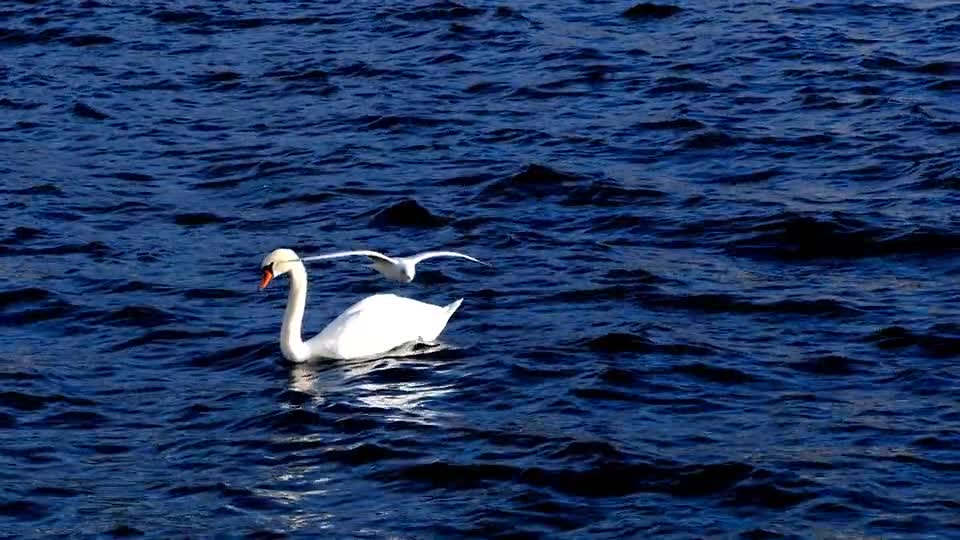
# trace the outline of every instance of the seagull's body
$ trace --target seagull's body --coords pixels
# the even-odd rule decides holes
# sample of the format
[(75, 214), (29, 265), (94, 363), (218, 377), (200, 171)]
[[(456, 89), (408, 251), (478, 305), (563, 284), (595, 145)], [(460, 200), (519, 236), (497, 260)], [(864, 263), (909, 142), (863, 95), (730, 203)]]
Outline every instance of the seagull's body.
[(409, 284), (414, 278), (416, 273), (416, 264), (427, 259), (437, 257), (454, 257), (463, 258), (480, 264), (489, 265), (484, 262), (465, 254), (452, 251), (430, 251), (404, 257), (391, 257), (372, 250), (353, 250), (301, 258), (302, 261), (322, 260), (340, 258), (352, 256), (366, 256), (372, 260), (371, 267), (375, 269), (389, 279)]

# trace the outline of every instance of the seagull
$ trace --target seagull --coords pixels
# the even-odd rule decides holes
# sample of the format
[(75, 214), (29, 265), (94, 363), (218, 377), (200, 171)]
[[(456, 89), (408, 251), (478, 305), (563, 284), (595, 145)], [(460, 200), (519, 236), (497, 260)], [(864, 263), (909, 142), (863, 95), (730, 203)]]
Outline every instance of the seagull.
[(416, 273), (415, 267), (417, 263), (430, 258), (439, 257), (458, 257), (488, 266), (491, 265), (468, 255), (452, 251), (432, 251), (424, 252), (405, 257), (391, 257), (375, 251), (367, 250), (354, 250), (300, 258), (301, 261), (323, 260), (353, 256), (365, 256), (373, 260), (370, 266), (389, 279), (405, 283), (409, 283), (413, 280)]

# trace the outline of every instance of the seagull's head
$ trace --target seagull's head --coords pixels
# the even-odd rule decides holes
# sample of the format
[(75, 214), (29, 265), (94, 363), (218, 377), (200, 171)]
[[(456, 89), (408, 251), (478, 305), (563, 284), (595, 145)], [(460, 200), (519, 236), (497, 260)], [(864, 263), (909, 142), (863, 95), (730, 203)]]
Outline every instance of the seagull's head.
[(415, 270), (414, 265), (402, 259), (396, 260), (388, 260), (376, 258), (371, 258), (372, 262), (370, 266), (379, 272), (385, 277), (393, 281), (404, 283), (408, 283), (412, 281), (415, 274)]
[(287, 273), (297, 267), (303, 268), (303, 264), (300, 260), (296, 253), (292, 250), (284, 248), (280, 248), (273, 251), (264, 258), (261, 264), (261, 281), (259, 287), (261, 289), (265, 288), (273, 278)]

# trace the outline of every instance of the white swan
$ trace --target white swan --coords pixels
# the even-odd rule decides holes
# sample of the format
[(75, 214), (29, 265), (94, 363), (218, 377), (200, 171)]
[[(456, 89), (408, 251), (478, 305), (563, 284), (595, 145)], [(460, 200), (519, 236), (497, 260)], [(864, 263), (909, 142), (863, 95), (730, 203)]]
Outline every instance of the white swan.
[(373, 262), (370, 266), (389, 279), (405, 283), (411, 282), (416, 274), (415, 265), (424, 260), (436, 257), (458, 257), (489, 266), (489, 264), (465, 254), (452, 251), (428, 251), (405, 257), (391, 257), (375, 251), (367, 250), (353, 250), (315, 256), (306, 257), (300, 260), (307, 261), (331, 259), (352, 256), (365, 256), (370, 258)]
[(290, 290), (281, 330), (281, 350), (285, 358), (296, 363), (315, 358), (353, 359), (379, 356), (400, 346), (417, 342), (433, 343), (443, 330), (449, 319), (462, 303), (462, 298), (444, 307), (390, 294), (378, 294), (370, 296), (352, 305), (332, 321), (316, 336), (304, 342), (301, 335), (301, 329), (307, 293), (307, 276), (305, 268), (295, 252), (289, 249), (277, 249), (266, 256), (261, 265), (262, 276), (259, 289), (265, 288), (274, 277), (290, 274)]

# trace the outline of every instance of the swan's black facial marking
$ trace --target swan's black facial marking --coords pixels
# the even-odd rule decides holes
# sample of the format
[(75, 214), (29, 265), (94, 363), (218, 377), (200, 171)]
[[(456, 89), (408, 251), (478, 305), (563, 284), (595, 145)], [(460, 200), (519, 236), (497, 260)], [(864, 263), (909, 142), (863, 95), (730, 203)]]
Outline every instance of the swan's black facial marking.
[(261, 272), (269, 271), (273, 274), (274, 261), (270, 263), (265, 265), (261, 267)]

